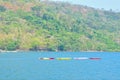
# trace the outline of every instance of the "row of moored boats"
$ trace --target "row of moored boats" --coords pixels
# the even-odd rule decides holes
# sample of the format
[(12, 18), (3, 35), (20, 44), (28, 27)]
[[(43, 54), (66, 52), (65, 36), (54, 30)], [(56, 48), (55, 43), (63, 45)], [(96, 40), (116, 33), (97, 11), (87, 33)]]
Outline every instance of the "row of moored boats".
[(41, 60), (100, 60), (102, 58), (96, 57), (89, 57), (91, 58), (87, 57), (72, 57), (74, 58), (70, 57), (64, 57), (52, 58), (46, 57), (42, 57), (38, 59)]

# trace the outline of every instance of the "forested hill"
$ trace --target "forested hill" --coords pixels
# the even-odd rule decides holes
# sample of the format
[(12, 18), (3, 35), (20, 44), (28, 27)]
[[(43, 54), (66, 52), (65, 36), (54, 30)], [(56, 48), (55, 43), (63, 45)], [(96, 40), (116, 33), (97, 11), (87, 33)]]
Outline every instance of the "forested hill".
[(43, 51), (120, 51), (120, 13), (116, 13), (111, 10), (109, 11), (102, 10), (80, 5), (73, 5), (68, 3), (56, 2), (46, 1), (42, 1), (38, 2), (37, 0), (0, 0), (0, 50), (33, 50), (38, 51), (36, 50)]

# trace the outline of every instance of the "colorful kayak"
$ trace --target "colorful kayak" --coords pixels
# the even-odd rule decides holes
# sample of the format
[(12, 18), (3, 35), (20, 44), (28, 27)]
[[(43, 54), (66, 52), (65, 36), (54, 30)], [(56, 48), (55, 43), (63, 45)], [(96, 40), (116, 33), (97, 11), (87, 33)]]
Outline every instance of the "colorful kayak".
[(86, 57), (72, 57), (74, 58), (70, 57), (64, 57), (54, 58), (42, 57), (43, 58), (39, 58), (39, 60), (100, 60), (102, 58), (94, 57), (90, 58)]

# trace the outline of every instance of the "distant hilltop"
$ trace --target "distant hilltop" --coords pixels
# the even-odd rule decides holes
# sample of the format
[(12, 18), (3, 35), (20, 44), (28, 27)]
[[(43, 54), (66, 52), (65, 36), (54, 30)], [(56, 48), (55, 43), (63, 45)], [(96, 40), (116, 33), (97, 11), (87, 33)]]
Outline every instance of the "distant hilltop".
[(29, 0), (0, 0), (0, 50), (7, 51), (13, 51), (17, 50), (28, 51), (120, 51), (120, 13), (118, 12), (108, 11), (97, 9), (92, 8), (87, 6), (79, 5), (75, 5), (68, 3), (57, 2), (49, 1)]

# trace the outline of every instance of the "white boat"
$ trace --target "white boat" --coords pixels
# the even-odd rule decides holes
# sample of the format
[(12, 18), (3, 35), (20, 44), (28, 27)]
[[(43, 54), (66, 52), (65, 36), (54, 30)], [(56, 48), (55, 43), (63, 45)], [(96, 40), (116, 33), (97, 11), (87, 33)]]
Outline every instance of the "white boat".
[(86, 57), (75, 57), (72, 59), (77, 60), (86, 60), (90, 58)]
[(44, 58), (39, 58), (39, 60), (53, 60), (55, 58), (51, 58), (43, 57)]

